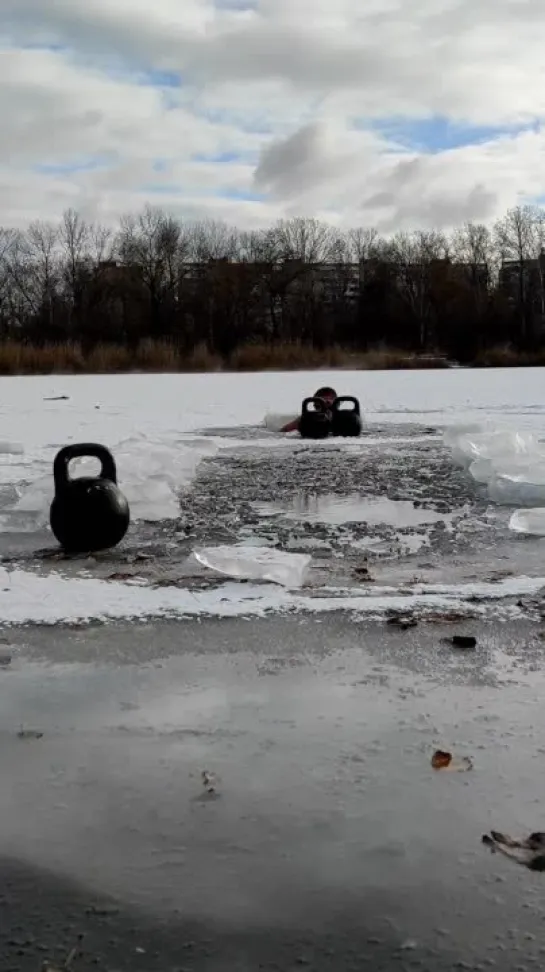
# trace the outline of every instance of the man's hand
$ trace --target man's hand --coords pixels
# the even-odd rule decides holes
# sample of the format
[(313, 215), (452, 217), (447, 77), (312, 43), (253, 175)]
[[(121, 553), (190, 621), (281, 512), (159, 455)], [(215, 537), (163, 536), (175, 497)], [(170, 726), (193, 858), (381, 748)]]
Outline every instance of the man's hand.
[(296, 418), (281, 428), (281, 432), (285, 433), (293, 431), (297, 431), (299, 428), (299, 418)]

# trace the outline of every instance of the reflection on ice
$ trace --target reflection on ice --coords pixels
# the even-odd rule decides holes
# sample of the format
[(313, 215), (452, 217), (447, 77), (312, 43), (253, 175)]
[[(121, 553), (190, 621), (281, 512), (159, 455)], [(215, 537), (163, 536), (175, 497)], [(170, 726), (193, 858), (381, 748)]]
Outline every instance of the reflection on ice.
[(450, 519), (451, 515), (442, 513), (416, 505), (411, 501), (396, 501), (383, 497), (365, 497), (358, 493), (342, 496), (335, 494), (319, 494), (299, 493), (288, 502), (280, 503), (253, 503), (253, 507), (260, 515), (267, 517), (279, 515), (291, 520), (303, 520), (333, 525), (353, 522), (362, 522), (371, 525), (381, 525), (385, 524), (400, 528), (429, 524)]

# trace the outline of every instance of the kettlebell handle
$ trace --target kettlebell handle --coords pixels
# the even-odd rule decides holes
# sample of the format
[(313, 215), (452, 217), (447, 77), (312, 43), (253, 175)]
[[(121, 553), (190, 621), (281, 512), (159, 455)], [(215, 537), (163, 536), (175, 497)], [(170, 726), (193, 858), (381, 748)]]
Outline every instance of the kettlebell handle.
[(117, 484), (117, 473), (115, 461), (111, 453), (105, 446), (95, 443), (82, 443), (65, 446), (59, 451), (54, 460), (53, 471), (55, 491), (58, 492), (65, 488), (72, 480), (69, 474), (69, 464), (74, 458), (89, 457), (97, 458), (101, 464), (101, 470), (99, 478)]
[(315, 405), (315, 411), (320, 413), (324, 413), (327, 409), (327, 405), (325, 401), (318, 397), (308, 397), (303, 400), (302, 405), (302, 413), (305, 414), (310, 412), (310, 405), (313, 404)]
[(355, 414), (360, 415), (360, 404), (357, 398), (353, 396), (340, 396), (335, 399), (333, 406), (333, 411), (340, 411), (340, 405), (344, 403), (351, 403), (353, 406), (353, 410)]

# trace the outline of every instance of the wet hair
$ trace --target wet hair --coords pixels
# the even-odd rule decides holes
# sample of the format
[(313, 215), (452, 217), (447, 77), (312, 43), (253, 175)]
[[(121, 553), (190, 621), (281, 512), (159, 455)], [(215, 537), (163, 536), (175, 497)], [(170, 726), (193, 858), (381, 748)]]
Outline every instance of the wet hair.
[(337, 394), (334, 388), (326, 386), (320, 388), (315, 392), (314, 397), (319, 398), (337, 398)]

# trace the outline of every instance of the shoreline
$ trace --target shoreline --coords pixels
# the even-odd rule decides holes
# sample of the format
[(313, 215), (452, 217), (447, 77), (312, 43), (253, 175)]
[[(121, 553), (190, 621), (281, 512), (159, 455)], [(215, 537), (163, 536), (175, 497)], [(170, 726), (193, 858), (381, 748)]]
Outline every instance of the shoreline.
[(185, 352), (168, 340), (144, 341), (135, 347), (115, 344), (97, 344), (87, 350), (80, 341), (67, 341), (38, 345), (9, 340), (0, 342), (0, 376), (7, 377), (72, 374), (76, 375), (169, 373), (178, 374), (203, 373), (247, 373), (334, 370), (388, 371), (517, 368), (545, 367), (545, 350), (527, 354), (508, 347), (493, 347), (484, 351), (471, 362), (461, 362), (449, 358), (439, 350), (426, 353), (416, 353), (393, 347), (380, 347), (359, 351), (335, 345), (322, 349), (300, 343), (271, 345), (261, 344), (241, 345), (229, 355), (220, 355), (210, 351), (204, 344)]

